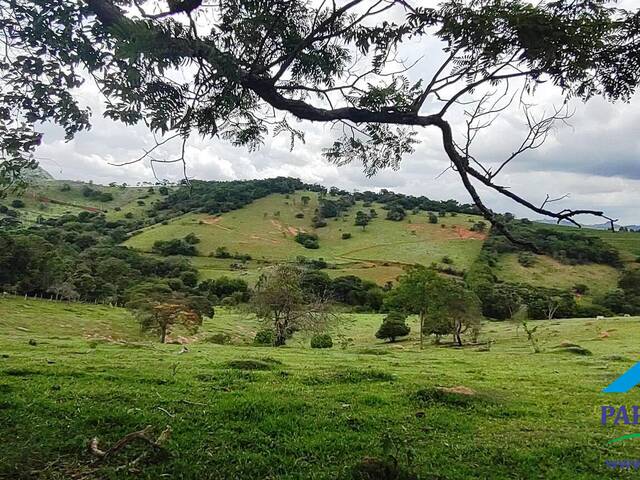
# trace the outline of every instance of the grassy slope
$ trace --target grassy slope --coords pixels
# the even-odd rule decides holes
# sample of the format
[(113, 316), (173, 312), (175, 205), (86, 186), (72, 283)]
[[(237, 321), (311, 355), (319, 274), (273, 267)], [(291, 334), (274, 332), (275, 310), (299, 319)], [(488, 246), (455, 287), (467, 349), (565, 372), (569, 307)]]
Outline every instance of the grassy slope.
[[(597, 321), (539, 322), (544, 353), (532, 355), (521, 332), (508, 323), (486, 325), (484, 337), (496, 340), (491, 352), (430, 346), (420, 353), (415, 338), (393, 345), (381, 344), (372, 335), (381, 317), (370, 315), (350, 315), (342, 331), (356, 343), (344, 349), (315, 351), (296, 344), (280, 349), (193, 343), (188, 354), (178, 355), (179, 346), (143, 342), (127, 313), (121, 310), (9, 298), (0, 299), (0, 430), (4, 442), (0, 454), (0, 478), (66, 479), (83, 472), (86, 478), (129, 478), (114, 468), (137, 455), (123, 452), (92, 473), (85, 444), (96, 435), (105, 448), (127, 433), (152, 425), (160, 431), (168, 424), (174, 430), (168, 448), (173, 455), (166, 461), (144, 467), (135, 478), (231, 479), (235, 478), (324, 479), (349, 478), (349, 468), (365, 456), (380, 456), (382, 436), (387, 431), (398, 445), (405, 441), (415, 451), (414, 467), (422, 478), (462, 479), (477, 478), (525, 478), (600, 479), (612, 476), (603, 463), (605, 459), (640, 458), (640, 444), (636, 439), (608, 446), (606, 440), (634, 431), (633, 427), (604, 427), (599, 424), (599, 405), (634, 403), (635, 394), (608, 396), (598, 392), (638, 357), (640, 318)], [(222, 313), (205, 325), (205, 334), (222, 330), (233, 333), (236, 341), (250, 337), (257, 325), (244, 314)], [(415, 396), (420, 389), (464, 385), (479, 393), (464, 405), (450, 399), (423, 404)], [(587, 357), (552, 352), (551, 347), (564, 340), (575, 341), (595, 353)], [(227, 362), (240, 359), (267, 359), (270, 371), (249, 371), (230, 368)], [(134, 344), (90, 341), (85, 335), (95, 331), (127, 336)], [(597, 333), (608, 329), (609, 337), (603, 340)], [(631, 478), (634, 472), (615, 475)]]
[[(126, 188), (92, 185), (82, 182), (53, 180), (55, 181), (42, 181), (30, 186), (18, 195), (12, 195), (0, 201), (9, 207), (13, 199), (20, 198), (25, 202), (25, 207), (17, 210), (20, 214), (20, 220), (27, 222), (34, 222), (39, 215), (47, 218), (59, 216), (68, 213), (77, 214), (87, 209), (95, 209), (106, 211), (110, 219), (122, 219), (127, 212), (131, 212), (135, 218), (144, 218), (144, 214), (151, 204), (161, 198), (157, 191), (152, 194), (147, 193), (148, 187), (130, 187)], [(112, 193), (114, 200), (109, 202), (103, 202), (82, 196), (82, 188), (87, 185), (96, 190)], [(72, 190), (64, 192), (60, 188), (65, 184), (69, 185)], [(138, 205), (137, 202), (141, 197), (145, 197), (143, 206)], [(65, 203), (59, 204), (47, 200), (52, 200)], [(114, 211), (116, 207), (121, 208), (119, 212)]]
[(550, 257), (537, 255), (535, 264), (530, 267), (523, 267), (517, 260), (518, 254), (506, 254), (501, 256), (497, 270), (498, 277), (503, 280), (511, 282), (522, 282), (541, 287), (554, 287), (564, 289), (569, 289), (577, 284), (585, 284), (589, 286), (590, 292), (599, 293), (605, 292), (615, 287), (620, 274), (618, 270), (610, 266), (597, 264), (577, 265), (570, 265), (564, 264)]
[[(440, 219), (440, 223), (446, 226), (427, 224), (426, 214), (410, 215), (402, 222), (394, 222), (383, 219), (386, 212), (378, 205), (374, 205), (379, 215), (365, 230), (353, 225), (356, 210), (368, 211), (361, 203), (353, 207), (343, 219), (328, 219), (328, 226), (315, 230), (320, 239), (320, 248), (316, 250), (306, 249), (293, 240), (298, 230), (313, 231), (310, 226), (318, 198), (313, 194), (299, 192), (287, 198), (283, 195), (274, 195), (258, 200), (245, 208), (216, 217), (200, 214), (188, 214), (173, 220), (167, 225), (159, 225), (146, 229), (127, 242), (128, 246), (149, 252), (155, 241), (182, 237), (193, 231), (201, 240), (198, 248), (203, 258), (213, 253), (217, 247), (224, 246), (231, 252), (248, 253), (256, 260), (271, 261), (291, 260), (300, 255), (312, 258), (322, 257), (342, 268), (332, 274), (354, 274), (383, 283), (395, 278), (406, 264), (439, 262), (445, 255), (454, 260), (454, 268), (465, 269), (472, 263), (481, 248), (482, 240), (475, 238), (461, 238), (469, 235), (468, 226), (479, 217), (462, 215)], [(196, 259), (195, 263), (202, 265), (206, 275), (211, 276), (227, 273), (215, 259)], [(306, 194), (313, 198), (308, 206), (303, 208), (300, 197)], [(342, 233), (352, 233), (352, 239), (341, 240)], [(294, 216), (301, 211), (306, 216), (300, 220)]]
[[(591, 287), (589, 296), (602, 293), (616, 288), (620, 271), (608, 266), (596, 264), (576, 265), (563, 264), (548, 256), (536, 256), (536, 264), (531, 267), (526, 268), (518, 263), (516, 254), (508, 254), (500, 256), (497, 272), (499, 278), (506, 281), (527, 283), (538, 286), (546, 286), (562, 288), (571, 288), (574, 284), (582, 283)], [(617, 248), (620, 252), (626, 268), (637, 268), (638, 264), (635, 260), (640, 257), (640, 233), (631, 232), (614, 232), (591, 229), (584, 229), (582, 232), (588, 235), (598, 237)], [(547, 224), (540, 224), (540, 228), (548, 228), (567, 231), (570, 227)]]

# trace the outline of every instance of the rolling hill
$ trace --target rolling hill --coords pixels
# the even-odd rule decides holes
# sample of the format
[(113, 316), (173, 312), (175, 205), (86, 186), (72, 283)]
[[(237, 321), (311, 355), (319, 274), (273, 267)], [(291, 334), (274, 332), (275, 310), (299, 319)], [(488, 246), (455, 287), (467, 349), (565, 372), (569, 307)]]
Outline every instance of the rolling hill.
[[(52, 180), (42, 171), (36, 180), (20, 197), (25, 206), (16, 210), (23, 224), (34, 224), (40, 216), (46, 219), (84, 211), (105, 213), (108, 220), (132, 219), (145, 225), (123, 244), (150, 255), (155, 241), (181, 238), (192, 232), (199, 238), (198, 256), (188, 258), (198, 269), (202, 278), (218, 278), (222, 276), (239, 276), (251, 283), (257, 281), (263, 269), (275, 263), (295, 260), (299, 257), (310, 259), (324, 259), (331, 267), (325, 271), (331, 276), (354, 275), (383, 285), (398, 278), (405, 266), (418, 263), (428, 265), (433, 263), (462, 275), (475, 261), (482, 248), (486, 234), (471, 231), (470, 226), (483, 219), (477, 215), (461, 214), (439, 217), (437, 224), (429, 223), (427, 212), (407, 210), (407, 216), (401, 221), (387, 221), (383, 204), (358, 201), (335, 218), (328, 218), (326, 227), (312, 228), (312, 220), (319, 205), (319, 193), (312, 191), (299, 190), (291, 194), (271, 194), (253, 201), (239, 209), (217, 214), (200, 213), (193, 211), (169, 218), (156, 218), (149, 213), (164, 199), (157, 187), (101, 186), (83, 182)], [(546, 256), (539, 256), (532, 266), (526, 267), (519, 264), (515, 254), (501, 254), (495, 271), (500, 280), (566, 288), (578, 283), (585, 283), (595, 293), (615, 288), (620, 271), (612, 267), (596, 264), (568, 265)], [(635, 268), (640, 254), (640, 234), (633, 232), (612, 232), (584, 228), (583, 233), (600, 238), (618, 249), (628, 268)], [(294, 240), (298, 232), (315, 233), (318, 237), (319, 249), (307, 249)], [(236, 260), (214, 257), (221, 246), (231, 253), (248, 254), (253, 259), (240, 267)], [(368, 213), (373, 208), (377, 214), (364, 229), (353, 224), (358, 210)], [(87, 189), (111, 195), (112, 199), (107, 202), (85, 194)], [(576, 231), (570, 227), (541, 224), (541, 228)], [(0, 204), (10, 205), (16, 196), (0, 200)], [(350, 234), (350, 238), (343, 240), (343, 234)]]
[[(455, 268), (463, 270), (469, 267), (480, 251), (485, 234), (470, 231), (468, 227), (482, 218), (472, 215), (460, 215), (440, 218), (438, 224), (428, 224), (426, 213), (410, 214), (401, 222), (385, 220), (385, 211), (379, 203), (366, 207), (359, 201), (340, 217), (327, 219), (327, 226), (315, 229), (311, 226), (313, 214), (318, 207), (318, 194), (301, 191), (291, 195), (273, 194), (252, 203), (241, 209), (215, 216), (203, 214), (189, 213), (171, 220), (165, 225), (157, 225), (144, 229), (124, 244), (141, 251), (150, 252), (155, 241), (184, 237), (187, 233), (194, 233), (201, 241), (198, 245), (199, 257), (194, 261), (207, 275), (227, 274), (229, 262), (212, 258), (218, 248), (225, 247), (228, 251), (251, 255), (253, 261), (249, 263), (249, 268), (284, 261), (293, 261), (301, 255), (311, 259), (321, 258), (337, 267), (330, 272), (335, 275), (353, 274), (382, 283), (395, 279), (405, 265), (440, 263), (447, 256)], [(318, 235), (320, 248), (307, 249), (295, 241), (297, 232), (312, 232)], [(372, 208), (379, 214), (364, 229), (353, 224), (357, 210), (368, 211)], [(306, 195), (311, 199), (305, 207), (301, 199)], [(342, 240), (343, 233), (351, 233), (351, 238)], [(305, 217), (297, 218), (301, 212)]]

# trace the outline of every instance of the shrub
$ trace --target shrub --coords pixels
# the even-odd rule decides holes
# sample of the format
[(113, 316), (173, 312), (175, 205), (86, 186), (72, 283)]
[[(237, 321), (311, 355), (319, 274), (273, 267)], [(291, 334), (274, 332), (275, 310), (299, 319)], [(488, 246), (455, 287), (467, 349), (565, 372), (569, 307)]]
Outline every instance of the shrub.
[(67, 192), (71, 190), (71, 189), (70, 185), (65, 183), (61, 186), (60, 191), (65, 192)]
[(341, 237), (344, 241), (345, 240), (352, 238), (352, 234), (350, 233), (343, 233)]
[(333, 344), (331, 336), (328, 334), (316, 334), (311, 339), (311, 348), (317, 349), (332, 348)]
[(450, 257), (446, 256), (445, 255), (442, 259), (442, 263), (449, 265), (453, 264), (455, 262)]
[(295, 237), (295, 241), (303, 246), (308, 249), (319, 249), (318, 237), (316, 234), (312, 234), (303, 232), (298, 232)]
[(316, 216), (315, 215), (312, 219), (312, 224), (313, 228), (322, 228), (327, 226), (327, 222), (323, 218)]
[(383, 339), (387, 339), (391, 342), (395, 342), (396, 338), (408, 335), (410, 332), (410, 327), (406, 325), (406, 316), (399, 312), (391, 312), (386, 316), (377, 332), (375, 333), (376, 338)]
[(585, 294), (589, 291), (589, 287), (585, 284), (580, 283), (574, 285), (573, 288), (574, 293), (581, 295)]
[(529, 252), (521, 252), (518, 256), (518, 263), (526, 268), (531, 267), (536, 263), (536, 260), (534, 256)]
[(262, 329), (257, 332), (254, 338), (253, 343), (254, 345), (263, 346), (273, 346), (275, 342), (275, 335), (272, 329)]
[(127, 219), (132, 219), (134, 216), (132, 212), (128, 212), (126, 213), (125, 213), (124, 217)]
[(224, 333), (216, 333), (218, 334), (213, 334), (205, 338), (205, 342), (221, 345), (225, 345), (230, 343), (231, 342), (231, 338), (228, 334)]
[(11, 206), (14, 208), (24, 208), (25, 206), (25, 204), (23, 200), (19, 199), (16, 199), (11, 202)]
[(429, 223), (432, 224), (437, 224), (438, 222), (438, 217), (433, 213), (429, 213), (428, 218)]
[(300, 212), (295, 215), (296, 218), (300, 219), (304, 218), (304, 213)]
[(200, 243), (200, 239), (193, 233), (190, 233), (184, 237), (185, 242), (186, 242), (189, 244), (194, 245)]

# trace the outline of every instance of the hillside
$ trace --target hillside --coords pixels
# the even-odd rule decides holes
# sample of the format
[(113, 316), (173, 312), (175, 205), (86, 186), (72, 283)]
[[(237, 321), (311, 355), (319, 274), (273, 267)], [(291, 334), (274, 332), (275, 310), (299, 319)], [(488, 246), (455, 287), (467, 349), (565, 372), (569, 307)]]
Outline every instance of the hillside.
[[(460, 207), (456, 202), (434, 202), (424, 198), (406, 197), (385, 191), (381, 197), (388, 203), (366, 202), (368, 192), (334, 218), (326, 218), (326, 227), (312, 228), (313, 219), (319, 206), (319, 186), (312, 186), (314, 191), (298, 190), (293, 193), (265, 193), (255, 200), (243, 200), (244, 206), (228, 207), (224, 202), (230, 200), (235, 188), (245, 188), (245, 197), (251, 182), (211, 182), (223, 188), (220, 192), (204, 190), (191, 197), (188, 189), (168, 188), (161, 195), (158, 187), (103, 186), (79, 182), (51, 180), (44, 173), (19, 198), (15, 196), (0, 200), (0, 205), (10, 206), (16, 198), (25, 203), (23, 207), (12, 209), (24, 226), (34, 224), (38, 218), (57, 218), (65, 214), (77, 215), (82, 212), (105, 212), (107, 221), (128, 223), (127, 231), (139, 229), (123, 244), (149, 255), (156, 241), (179, 239), (192, 232), (200, 239), (197, 256), (188, 259), (200, 271), (200, 278), (240, 277), (254, 284), (264, 269), (277, 262), (294, 261), (299, 257), (324, 260), (330, 264), (325, 271), (332, 277), (352, 275), (383, 285), (396, 279), (407, 265), (418, 263), (428, 265), (435, 263), (442, 269), (459, 274), (466, 272), (476, 260), (487, 234), (470, 231), (471, 226), (482, 219), (474, 215), (463, 213), (438, 218), (438, 224), (429, 223), (426, 208)], [(586, 284), (591, 292), (598, 293), (614, 289), (621, 272), (617, 268), (594, 263), (580, 264), (562, 263), (548, 256), (537, 256), (538, 261), (527, 267), (520, 265), (515, 254), (499, 254), (495, 273), (500, 280), (569, 289), (577, 283)], [(619, 250), (626, 268), (636, 268), (640, 250), (640, 234), (632, 232), (610, 232), (584, 228), (581, 233), (600, 238)], [(405, 219), (391, 222), (385, 218), (390, 204), (409, 201)], [(294, 240), (299, 231), (318, 235), (318, 249), (307, 249)], [(221, 246), (229, 252), (250, 255), (253, 259), (242, 265), (235, 259), (215, 258), (216, 252)], [(372, 208), (377, 214), (364, 229), (354, 225), (357, 211), (368, 213)], [(218, 213), (201, 213), (214, 199), (228, 211)], [(543, 224), (532, 224), (553, 231), (576, 232), (575, 228)], [(322, 198), (333, 200), (339, 199), (339, 190), (331, 189), (331, 193)], [(292, 179), (280, 179), (285, 184), (304, 185)], [(175, 198), (166, 196), (172, 191), (184, 193)], [(423, 209), (413, 210), (417, 200)], [(8, 219), (0, 212), (0, 222)], [(352, 238), (342, 239), (343, 234), (350, 234)], [(167, 203), (170, 209), (160, 208)]]
[[(381, 315), (358, 314), (345, 317), (341, 331), (350, 342), (324, 351), (310, 349), (304, 336), (282, 349), (246, 345), (257, 325), (251, 318), (222, 310), (205, 323), (197, 340), (181, 355), (181, 345), (160, 345), (141, 335), (129, 313), (121, 309), (0, 297), (0, 428), (5, 442), (0, 452), (0, 478), (123, 478), (125, 467), (137, 478), (210, 478), (351, 479), (353, 468), (398, 450), (402, 468), (414, 471), (421, 478), (545, 478), (602, 479), (611, 474), (603, 461), (639, 457), (640, 445), (633, 442), (606, 444), (609, 440), (633, 431), (632, 427), (602, 427), (594, 405), (602, 404), (600, 389), (633, 364), (640, 338), (640, 318), (538, 322), (543, 353), (533, 355), (522, 331), (509, 322), (487, 323), (481, 341), (492, 340), (491, 352), (431, 345), (420, 352), (415, 331), (408, 340), (389, 345), (372, 337)], [(102, 449), (150, 424), (156, 434), (170, 426), (169, 456), (127, 467), (143, 450), (133, 445), (106, 462), (95, 462), (86, 445), (96, 436)], [(555, 348), (565, 340), (591, 350), (592, 355), (578, 355)], [(217, 345), (205, 341), (212, 333), (229, 333), (233, 344)], [(618, 403), (632, 402), (634, 393), (618, 396)]]
[[(327, 226), (313, 229), (311, 220), (318, 205), (318, 193), (300, 191), (290, 195), (276, 194), (257, 200), (241, 209), (215, 216), (203, 214), (190, 213), (171, 220), (165, 225), (156, 225), (143, 230), (126, 242), (128, 246), (149, 253), (155, 241), (185, 237), (189, 233), (193, 233), (202, 241), (197, 245), (199, 257), (193, 261), (208, 275), (227, 273), (228, 262), (210, 258), (220, 246), (232, 253), (250, 254), (254, 261), (248, 263), (249, 271), (260, 266), (259, 262), (294, 261), (296, 257), (323, 258), (337, 268), (331, 274), (353, 274), (382, 283), (392, 280), (401, 272), (403, 265), (441, 263), (444, 257), (449, 257), (454, 268), (463, 270), (469, 267), (479, 253), (485, 234), (469, 231), (470, 225), (483, 219), (477, 216), (461, 214), (439, 218), (438, 224), (429, 224), (426, 213), (408, 214), (404, 220), (398, 222), (385, 219), (386, 212), (380, 203), (365, 207), (362, 202), (357, 202), (340, 217), (327, 219)], [(295, 242), (297, 232), (314, 232), (319, 239), (319, 249), (308, 249)], [(364, 229), (353, 224), (357, 210), (368, 211), (372, 208), (379, 214)], [(306, 206), (301, 199), (304, 195), (311, 198)], [(351, 238), (342, 240), (343, 233), (351, 233)], [(301, 212), (304, 218), (295, 218)]]

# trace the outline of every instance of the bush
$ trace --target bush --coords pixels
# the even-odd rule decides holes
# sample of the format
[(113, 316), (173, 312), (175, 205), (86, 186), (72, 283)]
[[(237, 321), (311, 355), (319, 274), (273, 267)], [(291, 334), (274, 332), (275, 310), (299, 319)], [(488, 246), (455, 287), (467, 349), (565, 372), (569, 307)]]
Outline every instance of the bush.
[(442, 263), (449, 265), (453, 264), (455, 262), (450, 257), (446, 256), (445, 255), (442, 259)]
[(536, 260), (534, 256), (529, 252), (521, 252), (518, 256), (518, 263), (526, 268), (531, 267), (536, 263)]
[(391, 342), (395, 342), (396, 338), (408, 335), (410, 332), (410, 327), (406, 325), (406, 316), (399, 312), (390, 312), (385, 318), (375, 335), (379, 339), (387, 339)]
[(254, 338), (253, 343), (254, 345), (263, 346), (273, 346), (275, 342), (275, 335), (272, 329), (262, 329), (257, 332)]
[(582, 295), (586, 294), (589, 290), (589, 287), (585, 284), (579, 283), (581, 284), (575, 284), (573, 287), (573, 291), (575, 294)]
[(323, 218), (316, 216), (315, 215), (312, 219), (312, 224), (313, 228), (322, 228), (327, 226), (327, 222)]
[(295, 215), (296, 218), (300, 219), (304, 218), (304, 213), (300, 212)]
[(24, 208), (25, 206), (25, 204), (23, 200), (19, 199), (16, 199), (11, 202), (11, 206), (14, 208)]
[(221, 345), (225, 345), (231, 343), (231, 338), (228, 334), (224, 333), (216, 333), (218, 334), (213, 334), (205, 338), (205, 342), (210, 343)]
[(303, 246), (308, 249), (319, 249), (318, 236), (316, 235), (303, 232), (298, 232), (295, 237), (295, 241)]
[(350, 233), (343, 233), (341, 237), (344, 241), (345, 240), (352, 238), (352, 234)]
[(328, 334), (320, 334), (314, 335), (311, 339), (311, 348), (317, 349), (332, 348), (333, 344), (331, 336)]
[(429, 223), (432, 224), (437, 224), (438, 222), (438, 217), (433, 213), (429, 213), (428, 218)]

